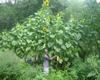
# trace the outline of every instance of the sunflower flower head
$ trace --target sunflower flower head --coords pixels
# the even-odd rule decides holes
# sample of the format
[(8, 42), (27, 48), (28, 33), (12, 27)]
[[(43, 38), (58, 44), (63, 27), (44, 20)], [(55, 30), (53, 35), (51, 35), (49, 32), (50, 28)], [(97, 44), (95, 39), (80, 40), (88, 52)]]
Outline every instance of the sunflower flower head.
[(43, 5), (47, 7), (49, 6), (49, 0), (43, 0)]

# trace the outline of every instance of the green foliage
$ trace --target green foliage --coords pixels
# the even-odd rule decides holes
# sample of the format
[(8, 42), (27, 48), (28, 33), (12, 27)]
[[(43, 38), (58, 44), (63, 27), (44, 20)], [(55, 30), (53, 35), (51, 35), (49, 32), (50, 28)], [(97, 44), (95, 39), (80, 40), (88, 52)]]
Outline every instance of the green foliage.
[(58, 70), (54, 70), (53, 68), (49, 69), (51, 70), (49, 74), (44, 74), (42, 70), (41, 71), (42, 68), (41, 67), (37, 67), (33, 69), (34, 68), (28, 67), (24, 70), (26, 71), (22, 74), (24, 75), (17, 79), (20, 80), (32, 80), (30, 79), (39, 80), (66, 80), (64, 79), (73, 80), (77, 80), (78, 77), (75, 71), (71, 70), (71, 71), (64, 70), (66, 71)]
[(64, 79), (69, 80), (77, 80), (78, 77), (75, 70), (63, 70), (65, 71), (59, 70), (52, 70), (50, 74), (48, 75), (48, 79), (46, 80), (66, 80)]
[[(6, 79), (6, 78), (10, 80), (12, 79), (17, 80), (64, 80), (99, 80), (100, 78), (100, 67), (99, 69), (100, 63), (100, 59), (99, 61), (100, 53), (100, 39), (99, 35), (100, 31), (99, 26), (100, 18), (99, 20), (100, 12), (100, 5), (95, 2), (97, 1), (93, 0), (84, 1), (82, 0), (78, 0), (77, 2), (73, 0), (69, 0), (64, 4), (63, 1), (66, 1), (65, 0), (59, 1), (61, 0), (53, 1), (51, 0), (50, 4), (50, 8), (48, 3), (39, 10), (34, 16), (32, 15), (28, 17), (24, 23), (20, 24), (16, 24), (16, 27), (12, 28), (13, 29), (9, 32), (4, 32), (0, 33), (0, 49), (5, 50), (5, 49), (9, 49), (14, 50), (14, 51), (18, 56), (22, 58), (23, 57), (30, 56), (35, 59), (36, 57), (39, 63), (43, 62), (42, 61), (43, 56), (44, 52), (44, 49), (47, 48), (50, 56), (55, 56), (56, 54), (56, 58), (52, 61), (51, 60), (52, 69), (50, 66), (50, 73), (47, 75), (43, 73), (41, 65), (37, 66), (34, 62), (35, 67), (30, 66), (22, 61), (20, 64), (20, 60), (16, 58), (15, 53), (14, 55), (6, 53), (1, 53), (0, 56), (0, 79)], [(30, 15), (32, 10), (32, 5), (36, 3), (31, 2), (26, 5), (23, 4), (29, 2), (27, 1), (29, 0), (25, 0), (25, 2), (19, 3), (20, 1), (17, 3), (19, 6), (16, 5), (18, 10), (20, 8), (19, 12), (21, 13), (21, 15), (18, 15), (22, 20), (24, 12), (26, 12), (25, 16), (28, 16), (28, 11), (27, 13), (26, 8), (29, 12)], [(61, 9), (66, 7), (65, 5), (67, 3), (67, 8), (60, 12), (59, 12)], [(21, 9), (25, 9), (25, 11), (20, 12)], [(12, 14), (8, 15), (13, 15), (11, 10), (8, 12)], [(57, 3), (55, 6), (53, 4)], [(34, 1), (37, 3), (37, 1), (35, 0)], [(4, 59), (7, 58), (8, 60)], [(21, 6), (22, 3), (23, 5)], [(55, 10), (57, 11), (52, 11)]]
[(99, 69), (100, 71), (99, 65), (100, 67), (100, 61), (98, 56), (91, 55), (91, 56), (86, 59), (84, 63), (81, 59), (77, 59), (73, 62), (74, 64), (75, 65), (71, 68), (74, 69), (77, 71), (78, 79), (79, 80), (85, 80), (83, 79), (88, 80), (96, 80), (94, 79), (99, 80), (100, 76), (100, 72)]
[(70, 68), (68, 66), (66, 70), (64, 69), (65, 70), (53, 69), (54, 68), (50, 67), (50, 73), (46, 75), (46, 74), (43, 73), (41, 65), (39, 65), (35, 67), (30, 66), (27, 64), (22, 61), (24, 60), (19, 59), (15, 54), (10, 51), (5, 51), (7, 52), (0, 52), (0, 80), (5, 80), (3, 79), (8, 80), (34, 80), (32, 79), (37, 80), (66, 80), (64, 79), (69, 80), (96, 80), (94, 79), (99, 80), (100, 78), (100, 70), (99, 65), (100, 67), (100, 61), (98, 56), (92, 55), (85, 59), (85, 61), (82, 61), (82, 59), (78, 58), (75, 59), (72, 64)]
[(13, 27), (14, 27), (16, 23), (20, 22), (20, 23), (24, 21), (26, 17), (27, 18), (29, 15), (33, 15), (33, 13), (37, 11), (42, 5), (42, 0), (14, 0), (12, 4), (12, 0), (10, 1), (5, 2), (7, 3), (0, 3), (0, 32), (4, 30), (11, 30), (12, 28)]
[[(90, 54), (91, 54), (91, 49), (93, 54), (94, 53), (98, 54), (99, 52), (99, 44), (97, 43), (98, 39), (98, 32), (89, 26), (86, 21), (86, 18), (84, 18), (79, 15), (78, 14), (77, 18), (75, 14), (71, 14), (70, 17), (70, 18), (65, 24), (65, 21), (63, 19), (64, 13), (61, 12), (55, 15), (53, 15), (51, 8), (43, 6), (36, 14), (35, 12), (35, 17), (31, 16), (22, 24), (17, 24), (15, 28), (14, 28), (9, 32), (3, 32), (1, 33), (0, 42), (2, 48), (6, 48), (13, 49), (16, 53), (17, 55), (21, 57), (29, 55), (33, 56), (34, 55), (43, 55), (45, 47), (46, 48), (48, 48), (49, 53), (52, 57), (52, 55), (56, 55), (59, 57), (57, 61), (61, 63), (64, 61), (66, 61), (66, 58), (70, 58), (71, 59), (76, 57), (80, 57), (84, 59), (84, 58)], [(83, 6), (82, 9), (84, 9), (83, 3), (79, 1), (77, 2), (82, 3), (81, 6)], [(73, 2), (71, 7), (73, 7), (74, 4), (78, 4)], [(81, 10), (80, 8), (79, 11)], [(76, 8), (78, 8), (77, 6)], [(75, 13), (77, 13), (76, 11)], [(82, 14), (84, 14), (83, 12)], [(78, 18), (79, 17), (81, 18)]]
[[(77, 46), (78, 43), (77, 43), (81, 38), (81, 31), (78, 24), (75, 20), (71, 19), (67, 24), (64, 23), (62, 19), (62, 13), (58, 13), (58, 14), (54, 16), (51, 11), (50, 8), (46, 8), (44, 7), (36, 13), (34, 19), (33, 17), (29, 17), (23, 24), (17, 24), (16, 27), (11, 30), (12, 31), (6, 34), (8, 34), (10, 38), (9, 39), (5, 39), (8, 41), (3, 40), (3, 36), (2, 38), (2, 42), (0, 43), (7, 43), (8, 45), (5, 44), (5, 46), (8, 46), (10, 43), (10, 48), (14, 49), (15, 51), (20, 57), (26, 55), (35, 55), (32, 53), (39, 53), (39, 55), (43, 55), (45, 47), (46, 48), (48, 48), (50, 56), (51, 55), (57, 55), (63, 59), (64, 61), (65, 57), (71, 58), (70, 57), (78, 56), (78, 50), (79, 50)], [(8, 36), (4, 35), (2, 35), (6, 38), (8, 38)], [(3, 32), (2, 34), (4, 34)]]
[(21, 68), (20, 64), (20, 60), (15, 54), (10, 51), (6, 51), (8, 52), (0, 52), (0, 80), (17, 80), (17, 77), (19, 77), (21, 73), (20, 72)]
[(6, 4), (2, 5), (1, 3), (0, 8), (0, 31), (2, 31), (4, 29), (8, 29), (8, 30), (12, 28), (15, 24), (16, 20), (14, 17), (15, 17), (16, 11), (13, 6), (14, 5)]
[[(36, 77), (39, 76), (41, 76), (43, 74), (42, 69), (42, 68), (38, 66), (34, 67), (26, 65), (21, 71), (21, 75), (22, 74), (18, 79), (19, 80), (30, 80), (34, 79), (35, 80)], [(38, 77), (40, 78), (42, 77)], [(39, 80), (38, 78), (37, 80)]]

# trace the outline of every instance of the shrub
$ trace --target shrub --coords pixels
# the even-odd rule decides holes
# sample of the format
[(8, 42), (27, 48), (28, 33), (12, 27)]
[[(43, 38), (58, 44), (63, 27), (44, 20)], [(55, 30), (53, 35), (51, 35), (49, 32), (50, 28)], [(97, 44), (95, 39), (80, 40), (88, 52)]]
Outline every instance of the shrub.
[(98, 56), (97, 56), (91, 55), (93, 56), (89, 56), (84, 62), (80, 59), (78, 59), (73, 62), (74, 64), (74, 68), (73, 69), (77, 70), (78, 80), (99, 80), (100, 78), (100, 61)]
[(17, 80), (17, 77), (19, 77), (21, 68), (19, 61), (20, 63), (20, 60), (15, 54), (10, 51), (5, 51), (7, 52), (0, 52), (0, 80)]
[(21, 76), (17, 79), (20, 80), (39, 80), (43, 78), (44, 77), (41, 77), (43, 73), (41, 67), (42, 66), (31, 67), (33, 66), (27, 65), (21, 70)]
[(68, 70), (70, 71), (66, 70), (62, 71), (64, 70), (56, 70), (52, 68), (50, 68), (50, 73), (48, 74), (44, 74), (42, 70), (42, 66), (38, 65), (40, 66), (38, 66), (34, 68), (33, 68), (30, 66), (28, 66), (21, 71), (22, 73), (22, 75), (17, 79), (20, 80), (77, 80), (78, 77), (77, 76), (76, 70)]

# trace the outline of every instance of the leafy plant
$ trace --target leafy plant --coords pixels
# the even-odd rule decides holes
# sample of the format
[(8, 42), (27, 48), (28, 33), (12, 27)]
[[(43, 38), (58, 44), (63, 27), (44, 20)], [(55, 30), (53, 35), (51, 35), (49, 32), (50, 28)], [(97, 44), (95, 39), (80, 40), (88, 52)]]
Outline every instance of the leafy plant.
[[(50, 56), (51, 55), (57, 55), (64, 60), (66, 59), (63, 57), (69, 57), (67, 58), (73, 57), (78, 55), (78, 50), (79, 50), (77, 46), (77, 42), (81, 37), (80, 29), (77, 27), (75, 27), (79, 25), (74, 21), (74, 20), (65, 24), (62, 19), (62, 13), (58, 13), (55, 17), (52, 13), (52, 12), (49, 7), (44, 7), (36, 13), (34, 19), (33, 17), (29, 17), (23, 24), (17, 24), (16, 27), (11, 30), (7, 36), (3, 34), (8, 34), (6, 33), (2, 33), (2, 35), (6, 38), (4, 41), (3, 36), (1, 43), (8, 43), (3, 46), (3, 44), (1, 44), (3, 47), (7, 47), (9, 44), (9, 48), (11, 48), (21, 57), (25, 56), (26, 55), (34, 55), (34, 53), (40, 53), (37, 55), (43, 55), (45, 47), (46, 48), (48, 48)], [(10, 37), (9, 39), (7, 38)]]
[(10, 51), (6, 51), (8, 52), (0, 52), (0, 80), (18, 80), (16, 79), (20, 76), (21, 72), (19, 71), (21, 71), (20, 60), (15, 54)]
[[(94, 79), (98, 80), (100, 71), (99, 72), (100, 67), (99, 69), (100, 64), (100, 60), (99, 60), (98, 56), (92, 55), (93, 56), (89, 56), (85, 61), (84, 63), (81, 59), (77, 59), (73, 62), (74, 64), (75, 65), (71, 68), (73, 69), (75, 69), (77, 71), (78, 79), (79, 80), (85, 80), (83, 79), (88, 80), (96, 80)], [(73, 68), (73, 67), (74, 67), (74, 68)]]

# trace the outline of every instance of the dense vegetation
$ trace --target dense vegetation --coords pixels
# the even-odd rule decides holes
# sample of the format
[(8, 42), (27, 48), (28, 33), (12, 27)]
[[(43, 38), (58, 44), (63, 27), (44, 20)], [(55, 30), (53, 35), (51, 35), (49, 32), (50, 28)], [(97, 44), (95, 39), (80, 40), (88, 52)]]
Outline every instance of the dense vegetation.
[[(17, 20), (10, 25), (11, 27), (10, 27), (3, 22), (2, 25), (2, 29), (7, 29), (6, 31), (2, 31), (0, 34), (0, 52), (1, 50), (0, 57), (0, 79), (3, 80), (99, 80), (100, 78), (100, 48), (100, 35), (99, 37), (100, 32), (99, 27), (100, 23), (100, 4), (95, 1), (97, 0), (76, 0), (78, 1), (72, 0), (61, 0), (63, 1), (57, 0), (58, 1), (52, 0), (43, 0), (43, 5), (41, 1), (33, 0), (34, 1), (30, 0), (29, 4), (25, 1), (29, 1), (27, 0), (26, 0), (21, 2), (16, 2), (16, 4), (10, 5), (15, 6), (14, 8), (22, 6), (21, 9), (24, 12), (20, 13), (18, 12), (21, 10), (19, 9), (18, 8), (19, 11), (15, 11), (20, 15), (13, 17), (13, 18)], [(44, 51), (46, 48), (49, 52), (49, 56), (56, 56), (56, 58), (55, 59), (50, 61), (50, 73), (47, 75), (44, 74), (42, 70), (43, 58), (45, 52)], [(37, 8), (33, 8), (32, 5), (33, 5), (35, 1), (39, 3), (36, 3), (38, 4), (33, 6), (38, 6)], [(26, 8), (23, 3), (24, 2), (28, 5), (30, 5), (30, 7)], [(32, 62), (32, 65), (28, 60), (29, 58)], [(8, 6), (8, 4), (2, 4), (4, 7), (4, 5)], [(10, 22), (15, 21), (13, 20), (9, 20)], [(4, 27), (7, 25), (8, 29)], [(1, 21), (5, 20), (1, 18)], [(42, 8), (41, 6), (40, 4), (42, 4)], [(14, 23), (15, 27), (13, 27)], [(2, 17), (6, 17), (7, 19), (7, 16)], [(26, 10), (23, 9), (25, 8)], [(13, 10), (12, 8), (11, 11)], [(7, 14), (8, 15), (9, 11)], [(26, 13), (25, 15), (23, 14)], [(11, 29), (12, 26), (13, 28)]]

